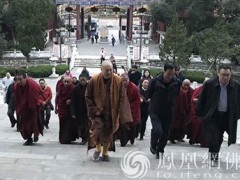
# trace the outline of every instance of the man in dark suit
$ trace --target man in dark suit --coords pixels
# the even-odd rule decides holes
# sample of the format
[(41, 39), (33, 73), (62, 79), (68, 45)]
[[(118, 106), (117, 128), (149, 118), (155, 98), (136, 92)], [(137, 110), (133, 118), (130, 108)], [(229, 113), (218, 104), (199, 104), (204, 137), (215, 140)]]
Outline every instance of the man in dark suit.
[(240, 84), (236, 81), (231, 78), (232, 72), (231, 67), (224, 65), (220, 65), (218, 72), (218, 77), (212, 79), (205, 82), (202, 92), (198, 100), (196, 112), (198, 116), (200, 116), (203, 122), (204, 128), (204, 133), (206, 137), (210, 155), (210, 166), (214, 166), (218, 165), (219, 161), (219, 153), (221, 145), (223, 141), (223, 135), (225, 130), (228, 134), (228, 145), (236, 143), (237, 121), (239, 118), (240, 108), (239, 104), (240, 100)]

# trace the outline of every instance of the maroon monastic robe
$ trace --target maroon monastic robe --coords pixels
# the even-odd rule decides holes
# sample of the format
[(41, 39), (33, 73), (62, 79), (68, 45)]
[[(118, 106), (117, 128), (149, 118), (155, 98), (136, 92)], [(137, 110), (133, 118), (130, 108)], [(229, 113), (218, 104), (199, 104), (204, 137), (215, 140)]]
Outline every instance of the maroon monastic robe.
[(24, 140), (31, 138), (32, 138), (32, 134), (34, 134), (34, 137), (38, 137), (41, 132), (42, 135), (42, 132), (40, 124), (40, 119), (39, 108), (38, 99), (40, 95), (41, 91), (40, 90), (40, 86), (33, 79), (27, 78), (26, 80), (26, 84), (25, 86), (21, 86), (18, 84), (15, 85), (14, 89), (16, 101), (16, 112), (19, 122), (19, 129), (22, 136)]
[(191, 99), (193, 91), (193, 90), (190, 86), (188, 90), (184, 90), (182, 86), (179, 93), (179, 94), (176, 99), (175, 104), (176, 102), (176, 108), (174, 118), (171, 124), (170, 135), (170, 140), (180, 140), (184, 138), (185, 134), (187, 134), (188, 136), (190, 129), (189, 131), (190, 117), (191, 103)]
[(72, 91), (74, 87), (74, 85), (72, 84), (67, 85), (69, 86), (64, 86), (63, 84), (59, 86), (59, 90), (57, 96), (56, 104), (57, 106), (57, 110), (59, 118), (59, 142), (62, 144), (67, 144), (72, 142), (70, 141), (75, 141), (76, 139), (75, 134), (73, 130), (74, 126), (70, 111), (70, 104), (67, 104), (67, 100), (69, 100), (71, 99)]
[(140, 93), (138, 88), (134, 83), (130, 82), (129, 83), (127, 89), (126, 89), (131, 111), (133, 122), (128, 123), (128, 126), (121, 126), (119, 131), (120, 135), (119, 135), (121, 146), (125, 146), (130, 139), (131, 144), (134, 144), (134, 140), (138, 133), (137, 130), (137, 124), (139, 124), (141, 119), (141, 112), (140, 107), (141, 103), (140, 98)]
[(190, 144), (195, 144), (200, 143), (202, 147), (206, 147), (206, 143), (203, 132), (203, 124), (201, 119), (196, 114), (196, 106), (197, 102), (194, 101), (194, 99), (198, 99), (202, 91), (203, 87), (204, 86), (201, 86), (195, 89), (193, 94), (191, 98), (191, 111), (190, 115), (191, 123), (191, 129), (190, 138)]

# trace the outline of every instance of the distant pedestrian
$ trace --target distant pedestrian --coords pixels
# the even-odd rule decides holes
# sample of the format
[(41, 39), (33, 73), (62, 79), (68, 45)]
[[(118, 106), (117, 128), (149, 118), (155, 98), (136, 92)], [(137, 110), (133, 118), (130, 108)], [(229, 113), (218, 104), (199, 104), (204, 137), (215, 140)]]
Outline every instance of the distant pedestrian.
[[(9, 118), (11, 123), (11, 125), (12, 129), (15, 125), (17, 123), (18, 123), (17, 119), (14, 117), (15, 107), (15, 98), (14, 87), (17, 81), (16, 82), (16, 77), (14, 77), (14, 80), (12, 84), (10, 84), (7, 90), (6, 96), (6, 100), (5, 98), (7, 105), (8, 103), (8, 109), (7, 114)], [(18, 128), (18, 124), (17, 124), (17, 128)]]
[(89, 72), (86, 67), (87, 66), (84, 66), (79, 76), (80, 77), (81, 76), (82, 77), (86, 77), (88, 81), (90, 78), (91, 78)]
[(140, 80), (142, 75), (138, 70), (138, 69), (137, 65), (133, 65), (131, 69), (128, 71), (128, 75), (131, 82), (132, 82), (137, 86), (138, 86), (139, 80)]
[(180, 84), (181, 83), (184, 81), (185, 77), (183, 73), (183, 71), (182, 71), (180, 66), (176, 66), (175, 69), (175, 73), (176, 77), (180, 80)]
[(2, 82), (4, 93), (3, 98), (4, 96), (4, 103), (6, 101), (5, 98), (7, 91), (9, 85), (13, 83), (13, 78), (9, 72), (7, 72), (6, 75), (2, 80)]
[(116, 75), (117, 73), (117, 67), (114, 55), (112, 53), (109, 59), (112, 63), (113, 65), (113, 71)]
[(91, 43), (94, 44), (94, 36), (92, 34), (91, 39)]
[(101, 48), (100, 55), (101, 65), (104, 60), (105, 62), (106, 53), (104, 49), (105, 48)]
[(112, 40), (112, 45), (114, 48), (116, 40), (114, 36), (112, 36), (111, 42)]
[(96, 44), (97, 44), (99, 37), (99, 35), (97, 34), (95, 34), (95, 38)]
[(73, 76), (70, 71), (71, 70), (66, 70), (66, 72), (64, 74), (65, 77), (69, 77), (72, 78)]

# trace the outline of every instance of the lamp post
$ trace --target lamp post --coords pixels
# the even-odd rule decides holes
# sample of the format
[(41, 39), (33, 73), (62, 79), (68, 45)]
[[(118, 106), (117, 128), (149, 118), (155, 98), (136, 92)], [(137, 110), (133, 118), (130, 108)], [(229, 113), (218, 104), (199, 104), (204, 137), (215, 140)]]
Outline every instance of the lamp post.
[(69, 21), (68, 26), (69, 38), (70, 36), (70, 31), (71, 33), (70, 24), (70, 14), (73, 10), (74, 9), (70, 6), (69, 6), (65, 8), (65, 11), (69, 13), (68, 20)]
[(143, 13), (145, 13), (147, 9), (142, 6), (142, 7), (138, 9), (138, 11), (140, 14), (140, 29), (141, 27), (140, 32), (140, 40), (139, 55), (139, 59), (141, 62), (142, 58), (142, 40), (143, 26), (142, 28), (143, 20)]
[(61, 29), (56, 29), (57, 35), (57, 39), (56, 37), (57, 43), (59, 46), (59, 55), (60, 65), (62, 62), (62, 50), (63, 38), (61, 32), (62, 32), (64, 31), (60, 28)]

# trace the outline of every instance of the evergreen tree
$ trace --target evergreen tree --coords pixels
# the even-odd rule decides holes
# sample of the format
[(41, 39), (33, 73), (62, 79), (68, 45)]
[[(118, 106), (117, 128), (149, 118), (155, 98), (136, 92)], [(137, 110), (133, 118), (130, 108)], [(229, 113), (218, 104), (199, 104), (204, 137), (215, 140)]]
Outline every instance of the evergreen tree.
[(160, 45), (160, 51), (159, 56), (160, 54), (160, 59), (166, 61), (170, 61), (174, 64), (176, 65), (180, 65), (186, 67), (189, 63), (189, 58), (191, 54), (192, 49), (191, 48), (191, 38), (187, 37), (187, 32), (186, 28), (182, 22), (178, 20), (178, 16), (176, 15), (173, 20), (171, 24), (167, 30), (163, 42), (164, 43)]

